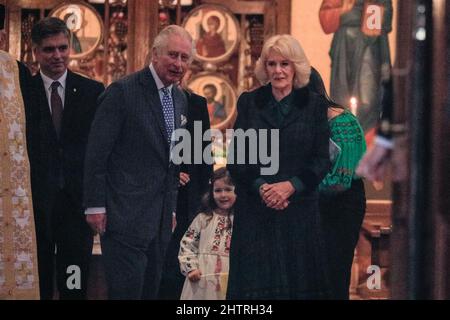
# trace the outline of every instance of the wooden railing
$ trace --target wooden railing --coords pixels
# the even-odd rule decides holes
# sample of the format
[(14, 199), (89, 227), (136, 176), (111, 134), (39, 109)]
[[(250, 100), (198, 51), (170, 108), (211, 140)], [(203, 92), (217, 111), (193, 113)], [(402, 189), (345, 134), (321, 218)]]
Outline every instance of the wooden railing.
[[(392, 202), (384, 200), (368, 200), (366, 212), (357, 246), (355, 250), (355, 256), (352, 268), (352, 276), (350, 290), (351, 299), (388, 299), (390, 295), (389, 288), (389, 240), (392, 229), (391, 212)], [(376, 275), (373, 270), (380, 270), (380, 288), (370, 289), (368, 285), (368, 278), (370, 285), (374, 283), (372, 280), (376, 281)], [(375, 268), (368, 268), (373, 265)]]

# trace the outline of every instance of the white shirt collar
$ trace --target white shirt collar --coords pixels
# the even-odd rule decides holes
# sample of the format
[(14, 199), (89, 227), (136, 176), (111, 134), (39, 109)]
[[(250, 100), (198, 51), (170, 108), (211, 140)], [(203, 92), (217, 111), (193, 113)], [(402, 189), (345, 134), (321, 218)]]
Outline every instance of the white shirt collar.
[(44, 87), (49, 91), (53, 82), (58, 81), (60, 84), (63, 90), (64, 90), (66, 86), (67, 74), (67, 68), (66, 70), (60, 78), (56, 80), (52, 79), (44, 74), (42, 71), (43, 70), (40, 70), (40, 74), (42, 78), (44, 83)]
[[(158, 91), (165, 87), (155, 70), (153, 65), (152, 62), (149, 66), (149, 68), (154, 79), (157, 87)], [(168, 88), (170, 95), (172, 91), (173, 84), (172, 84), (167, 87), (167, 90)]]

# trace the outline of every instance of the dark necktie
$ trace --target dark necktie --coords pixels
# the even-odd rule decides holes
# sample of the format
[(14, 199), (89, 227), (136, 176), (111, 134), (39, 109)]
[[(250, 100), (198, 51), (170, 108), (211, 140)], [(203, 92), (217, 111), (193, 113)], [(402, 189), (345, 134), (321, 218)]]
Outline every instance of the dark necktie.
[(162, 106), (165, 123), (166, 127), (166, 131), (168, 136), (168, 141), (169, 147), (171, 144), (171, 136), (174, 129), (174, 108), (172, 98), (168, 89), (166, 88), (162, 88), (163, 95), (162, 100)]
[(63, 112), (63, 106), (61, 98), (59, 94), (58, 93), (58, 88), (61, 84), (57, 81), (56, 81), (52, 83), (51, 88), (52, 89), (51, 96), (51, 102), (52, 120), (58, 137), (59, 139), (61, 127), (61, 123)]

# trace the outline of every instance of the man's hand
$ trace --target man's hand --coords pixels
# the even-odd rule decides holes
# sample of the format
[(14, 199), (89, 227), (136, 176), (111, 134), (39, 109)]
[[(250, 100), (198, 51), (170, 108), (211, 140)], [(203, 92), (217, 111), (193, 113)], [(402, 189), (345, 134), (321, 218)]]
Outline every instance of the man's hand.
[(391, 75), (391, 68), (390, 64), (386, 63), (383, 63), (381, 67), (381, 81), (384, 82), (388, 81), (390, 79)]
[(106, 222), (107, 218), (106, 217), (106, 213), (102, 213), (98, 214), (87, 214), (86, 216), (86, 220), (89, 225), (96, 235), (97, 233), (101, 236), (103, 235), (106, 229)]
[(356, 174), (362, 177), (364, 177), (371, 181), (382, 181), (388, 165), (390, 158), (391, 150), (385, 147), (375, 144), (375, 146), (368, 151), (364, 156), (357, 167)]
[(263, 184), (260, 189), (260, 194), (262, 199), (268, 207), (277, 210), (284, 210), (289, 204), (288, 198), (296, 191), (292, 184), (288, 181), (285, 181), (272, 184)]
[(180, 172), (180, 185), (183, 186), (187, 185), (188, 182), (189, 184), (190, 178), (189, 174), (188, 174), (184, 172)]
[(197, 269), (190, 271), (188, 274), (188, 279), (193, 282), (196, 282), (200, 280), (201, 278), (202, 273), (201, 272), (199, 269)]

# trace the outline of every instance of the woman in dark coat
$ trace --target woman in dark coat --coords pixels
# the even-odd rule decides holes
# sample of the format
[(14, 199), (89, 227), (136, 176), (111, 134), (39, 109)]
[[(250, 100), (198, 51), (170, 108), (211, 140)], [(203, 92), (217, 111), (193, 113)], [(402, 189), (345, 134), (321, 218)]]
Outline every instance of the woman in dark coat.
[(328, 148), (329, 131), (327, 121), (327, 103), (322, 97), (310, 91), (307, 86), (309, 79), (311, 67), (299, 43), (290, 35), (278, 35), (269, 39), (265, 44), (255, 70), (257, 77), (264, 86), (253, 91), (241, 95), (238, 101), (238, 115), (234, 129), (255, 129), (258, 137), (259, 129), (269, 129), (269, 134), (279, 132), (279, 141), (261, 138), (261, 144), (267, 143), (269, 152), (273, 159), (272, 166), (278, 164), (278, 171), (270, 175), (261, 175), (262, 169), (271, 165), (264, 165), (260, 158), (252, 165), (249, 149), (260, 145), (259, 141), (250, 141), (245, 147), (245, 164), (238, 163), (234, 157), (240, 151), (236, 130), (229, 151), (228, 168), (236, 185), (237, 200), (235, 210), (234, 228), (230, 256), (230, 269), (227, 298), (232, 299), (314, 299), (327, 298), (329, 293), (323, 262), (324, 253), (319, 221), (318, 186), (330, 167)]
[(333, 159), (331, 169), (319, 186), (320, 197), (319, 202), (323, 232), (325, 244), (328, 272), (328, 277), (332, 293), (330, 298), (344, 300), (349, 299), (349, 290), (353, 258), (365, 212), (366, 202), (364, 185), (360, 177), (356, 175), (355, 170), (366, 149), (364, 133), (356, 117), (347, 109), (338, 105), (329, 98), (320, 75), (316, 70), (312, 69), (309, 86), (311, 90), (323, 96), (328, 102), (328, 120), (330, 128), (330, 150), (336, 150), (329, 155)]

